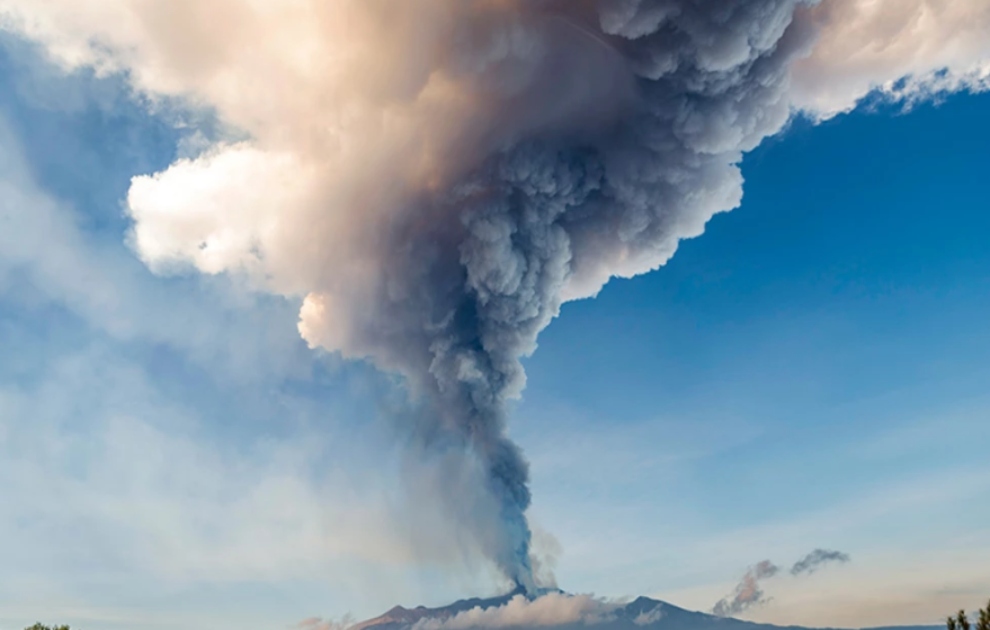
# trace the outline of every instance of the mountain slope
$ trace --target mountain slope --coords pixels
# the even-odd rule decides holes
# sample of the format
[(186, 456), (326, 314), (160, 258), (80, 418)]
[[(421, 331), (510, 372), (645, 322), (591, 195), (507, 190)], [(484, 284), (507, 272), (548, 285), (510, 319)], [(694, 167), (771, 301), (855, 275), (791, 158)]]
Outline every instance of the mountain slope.
[[(520, 590), (488, 599), (475, 598), (458, 601), (443, 607), (429, 608), (422, 606), (410, 609), (397, 606), (380, 616), (354, 625), (347, 630), (468, 630), (472, 628), (511, 628), (515, 630), (534, 628), (561, 630), (691, 630), (811, 630), (800, 626), (778, 626), (762, 624), (687, 610), (655, 599), (640, 597), (628, 603), (610, 603), (585, 596), (571, 596), (559, 591), (552, 591), (537, 598), (528, 597)], [(892, 627), (863, 630), (937, 630), (939, 626)]]

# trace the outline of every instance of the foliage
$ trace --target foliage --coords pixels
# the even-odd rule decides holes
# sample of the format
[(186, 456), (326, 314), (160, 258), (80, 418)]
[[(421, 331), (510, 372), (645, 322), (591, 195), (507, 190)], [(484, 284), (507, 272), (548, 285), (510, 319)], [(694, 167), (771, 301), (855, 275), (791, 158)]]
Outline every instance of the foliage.
[(959, 611), (956, 616), (949, 616), (946, 621), (947, 630), (990, 630), (990, 603), (989, 601), (987, 607), (978, 611), (978, 617), (974, 629), (964, 610)]
[(70, 626), (66, 625), (50, 626), (44, 625), (40, 623), (34, 623), (36, 624), (24, 629), (27, 630), (70, 630)]

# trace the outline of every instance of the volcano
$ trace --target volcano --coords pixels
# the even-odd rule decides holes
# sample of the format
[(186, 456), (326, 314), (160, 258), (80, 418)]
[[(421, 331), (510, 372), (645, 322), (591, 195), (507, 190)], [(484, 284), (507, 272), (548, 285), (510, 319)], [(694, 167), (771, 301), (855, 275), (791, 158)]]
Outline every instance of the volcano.
[[(608, 602), (584, 596), (573, 596), (557, 590), (544, 592), (537, 596), (529, 595), (522, 589), (496, 597), (464, 599), (445, 606), (432, 608), (421, 606), (410, 608), (396, 606), (379, 616), (351, 626), (348, 630), (462, 630), (491, 628), (577, 630), (824, 630), (797, 626), (780, 626), (758, 623), (689, 610), (650, 597), (641, 597), (629, 602)], [(540, 609), (541, 600), (549, 596), (565, 606), (579, 598), (590, 605), (582, 609), (579, 615), (556, 619), (546, 606)], [(860, 630), (936, 630), (942, 626), (888, 626)]]

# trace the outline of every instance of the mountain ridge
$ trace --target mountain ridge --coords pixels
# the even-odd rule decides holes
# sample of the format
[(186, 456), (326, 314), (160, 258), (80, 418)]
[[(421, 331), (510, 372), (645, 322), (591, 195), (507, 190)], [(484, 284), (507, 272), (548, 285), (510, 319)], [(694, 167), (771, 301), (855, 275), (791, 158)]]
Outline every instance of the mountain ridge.
[(485, 598), (471, 598), (459, 600), (445, 606), (431, 607), (420, 605), (413, 608), (395, 606), (381, 615), (354, 624), (347, 630), (412, 630), (421, 622), (431, 621), (430, 630), (442, 629), (453, 623), (451, 630), (492, 627), (518, 629), (537, 628), (563, 630), (583, 630), (593, 626), (598, 630), (937, 630), (940, 625), (896, 625), (847, 628), (765, 624), (685, 609), (664, 601), (642, 596), (628, 602), (611, 602), (589, 599), (602, 607), (601, 614), (596, 618), (566, 619), (559, 623), (548, 623), (545, 614), (529, 624), (517, 614), (508, 620), (491, 626), (466, 620), (455, 623), (451, 621), (465, 613), (478, 617), (480, 613), (497, 613), (520, 596), (527, 602), (516, 602), (519, 606), (534, 605), (547, 594), (555, 594), (566, 598), (585, 597), (573, 595), (551, 588), (535, 597), (518, 588), (506, 594)]

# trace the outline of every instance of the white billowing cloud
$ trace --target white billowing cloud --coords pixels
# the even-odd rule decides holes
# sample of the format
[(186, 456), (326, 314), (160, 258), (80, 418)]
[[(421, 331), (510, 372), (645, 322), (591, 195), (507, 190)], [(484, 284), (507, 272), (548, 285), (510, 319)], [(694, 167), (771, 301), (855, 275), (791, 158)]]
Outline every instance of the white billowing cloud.
[[(263, 255), (257, 279), (266, 287), (289, 294), (305, 294), (329, 275), (356, 274), (349, 286), (357, 286), (371, 274), (366, 230), (380, 227), (380, 214), (400, 211), (412, 188), (443, 185), (437, 178), (451, 178), (449, 156), (456, 154), (468, 164), (472, 140), (492, 132), (492, 117), (483, 99), (486, 89), (510, 94), (519, 78), (510, 71), (539, 44), (523, 25), (483, 28), (486, 19), (510, 22), (515, 18), (505, 9), (431, 0), (414, 5), (346, 0), (331, 3), (224, 0), (207, 4), (184, 0), (166, 5), (128, 0), (97, 0), (81, 4), (59, 0), (35, 3), (6, 0), (0, 3), (1, 22), (45, 43), (56, 60), (70, 67), (86, 66), (131, 73), (136, 88), (152, 96), (178, 96), (216, 109), (226, 123), (251, 134), (250, 144), (219, 145), (196, 160), (182, 161), (154, 177), (137, 178), (127, 202), (134, 217), (136, 250), (152, 267), (187, 261), (206, 274), (255, 267)], [(473, 24), (487, 41), (458, 44)], [(311, 241), (316, 232), (333, 239), (317, 246)], [(531, 124), (521, 112), (518, 126)]]
[[(169, 264), (184, 265), (191, 261), (196, 268), (208, 273), (219, 273), (229, 269), (246, 268), (262, 273), (262, 260), (245, 252), (252, 252), (268, 233), (278, 228), (269, 208), (298, 207), (304, 200), (299, 198), (312, 183), (299, 181), (306, 177), (305, 167), (290, 154), (271, 156), (245, 144), (218, 147), (197, 160), (181, 160), (166, 171), (156, 175), (135, 178), (127, 199), (131, 207), (142, 208), (142, 219), (133, 236), (135, 247), (156, 271), (168, 271)], [(266, 186), (256, 187), (258, 181), (266, 182)]]
[(465, 630), (472, 628), (545, 627), (574, 623), (594, 624), (607, 620), (617, 607), (617, 605), (590, 595), (573, 595), (551, 592), (531, 600), (519, 594), (502, 605), (486, 608), (477, 607), (464, 611), (446, 619), (430, 618), (424, 619), (414, 624), (414, 630)]
[(909, 102), (929, 98), (942, 92), (966, 89), (977, 91), (990, 90), (990, 0), (823, 0), (808, 11), (811, 21), (820, 31), (812, 54), (795, 65), (792, 92), (794, 104), (818, 117), (825, 118), (853, 109), (858, 101), (876, 89), (890, 98)]
[[(15, 303), (25, 302), (58, 304), (87, 323), (92, 329), (121, 342), (139, 341), (172, 346), (220, 380), (245, 382), (275, 376), (289, 376), (306, 370), (310, 360), (296, 336), (285, 329), (292, 323), (292, 303), (248, 296), (227, 282), (191, 282), (188, 286), (168, 288), (134, 260), (120, 243), (104, 243), (87, 233), (85, 218), (71, 204), (48, 195), (38, 185), (17, 149), (18, 142), (4, 119), (0, 118), (0, 221), (4, 227), (0, 232), (0, 297)], [(31, 292), (4, 290), (18, 277), (24, 278)]]

